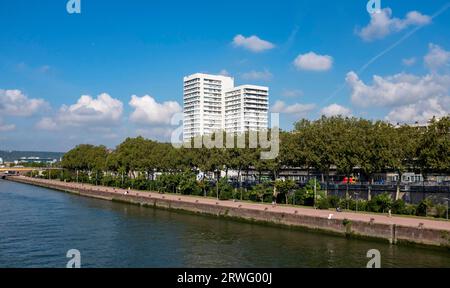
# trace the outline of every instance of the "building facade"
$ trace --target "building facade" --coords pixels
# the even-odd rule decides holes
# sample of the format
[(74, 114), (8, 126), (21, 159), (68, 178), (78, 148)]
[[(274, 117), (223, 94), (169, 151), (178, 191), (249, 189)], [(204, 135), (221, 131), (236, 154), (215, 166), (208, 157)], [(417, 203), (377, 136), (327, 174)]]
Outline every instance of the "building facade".
[(231, 133), (243, 133), (247, 131), (260, 131), (268, 128), (268, 100), (269, 90), (267, 87), (251, 85), (243, 85), (233, 88), (225, 93), (225, 124), (224, 131)]
[(226, 76), (197, 73), (184, 77), (183, 98), (183, 140), (187, 141), (195, 136), (211, 134), (217, 131), (226, 131), (232, 133), (242, 133), (246, 131), (259, 131), (268, 128), (268, 106), (269, 88), (267, 87), (252, 85), (245, 85), (234, 87), (234, 78)]
[(218, 75), (212, 75), (197, 73), (184, 78), (183, 116), (183, 138), (185, 141), (195, 136), (209, 134), (215, 131), (222, 129), (224, 120), (224, 93), (234, 87), (234, 79), (230, 77)]

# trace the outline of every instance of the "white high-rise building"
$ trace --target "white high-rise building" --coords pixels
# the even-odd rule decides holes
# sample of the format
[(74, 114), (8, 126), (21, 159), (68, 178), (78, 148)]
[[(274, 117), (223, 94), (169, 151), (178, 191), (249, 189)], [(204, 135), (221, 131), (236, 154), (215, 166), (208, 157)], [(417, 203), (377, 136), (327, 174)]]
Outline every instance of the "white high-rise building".
[(183, 140), (188, 140), (193, 137), (199, 135), (211, 134), (216, 131), (223, 129), (224, 115), (224, 92), (234, 87), (234, 79), (230, 77), (218, 75), (212, 75), (197, 73), (184, 78), (184, 84), (183, 135)]
[(268, 128), (268, 99), (269, 91), (268, 87), (249, 85), (243, 85), (238, 87), (234, 87), (234, 78), (226, 76), (197, 73), (184, 78), (183, 140), (188, 140), (195, 136), (209, 134), (220, 130), (229, 132), (240, 133), (247, 131), (258, 131)]
[(269, 88), (267, 87), (252, 85), (242, 85), (225, 92), (225, 131), (231, 133), (242, 133), (248, 131), (260, 131), (268, 128), (268, 102)]

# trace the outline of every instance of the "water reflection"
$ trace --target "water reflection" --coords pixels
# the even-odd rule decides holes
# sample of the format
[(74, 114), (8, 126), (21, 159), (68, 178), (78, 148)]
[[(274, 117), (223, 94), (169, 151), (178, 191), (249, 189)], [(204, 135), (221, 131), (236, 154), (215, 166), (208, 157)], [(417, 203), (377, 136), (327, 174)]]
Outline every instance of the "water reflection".
[(382, 256), (382, 267), (450, 267), (450, 253), (446, 251), (391, 245), (374, 241), (351, 240), (326, 234), (278, 228), (208, 217), (122, 204), (81, 197), (36, 187), (4, 181), (0, 182), (0, 267), (65, 267), (66, 262), (65, 253), (72, 248), (81, 250), (82, 267), (365, 267), (368, 260), (365, 255), (369, 249), (379, 249)]

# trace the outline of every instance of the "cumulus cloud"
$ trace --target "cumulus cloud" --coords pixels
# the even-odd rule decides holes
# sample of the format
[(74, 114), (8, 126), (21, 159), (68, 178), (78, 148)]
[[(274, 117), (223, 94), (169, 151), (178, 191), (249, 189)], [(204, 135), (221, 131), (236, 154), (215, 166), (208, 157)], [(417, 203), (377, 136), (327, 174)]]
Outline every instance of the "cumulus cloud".
[(258, 36), (253, 35), (249, 37), (244, 37), (243, 35), (239, 34), (234, 37), (232, 44), (236, 47), (241, 47), (248, 50), (256, 53), (261, 52), (272, 49), (276, 46), (275, 45), (268, 41), (260, 39)]
[(386, 107), (391, 109), (385, 118), (388, 122), (397, 123), (412, 123), (417, 122), (424, 123), (434, 117), (441, 117), (450, 115), (450, 75), (434, 73), (422, 76), (418, 76), (409, 74), (402, 73), (386, 77), (374, 76), (372, 85), (368, 85), (358, 78), (357, 74), (353, 72), (349, 72), (346, 79), (352, 91), (351, 99), (354, 104), (363, 107)]
[(104, 127), (113, 125), (118, 123), (121, 119), (123, 111), (123, 104), (120, 100), (112, 98), (109, 94), (103, 93), (94, 98), (88, 95), (82, 95), (75, 104), (69, 106), (65, 105), (62, 106), (54, 117), (43, 117), (36, 125), (37, 128), (45, 130), (55, 130), (59, 128), (70, 126), (85, 127), (92, 129), (96, 127)]
[(402, 73), (392, 76), (382, 77), (377, 75), (373, 76), (373, 85), (366, 85), (358, 76), (355, 72), (352, 71), (347, 74), (346, 81), (352, 90), (351, 95), (352, 104), (362, 107), (378, 106), (383, 107), (389, 107), (412, 104), (422, 100), (434, 97), (447, 96), (450, 85), (450, 75), (445, 75), (431, 74), (423, 76), (418, 76)]
[(159, 103), (151, 96), (147, 95), (140, 97), (133, 95), (129, 104), (134, 110), (130, 116), (130, 120), (136, 123), (141, 124), (151, 125), (160, 124), (165, 124), (169, 125), (174, 114), (182, 111), (181, 107), (178, 103), (174, 101), (170, 101)]
[(94, 98), (88, 95), (82, 95), (77, 102), (78, 103), (69, 106), (63, 105), (60, 110), (58, 120), (68, 124), (74, 125), (93, 124), (108, 125), (115, 122), (118, 122), (121, 118), (123, 110), (123, 104), (120, 100), (112, 98), (109, 94), (103, 93)]
[(47, 102), (42, 99), (37, 99), (29, 98), (19, 90), (4, 90), (0, 89), (0, 114), (13, 116), (17, 116), (26, 117), (31, 116), (49, 107)]
[(277, 100), (273, 106), (272, 105), (271, 111), (275, 113), (295, 114), (299, 114), (303, 115), (315, 109), (315, 105), (313, 104), (303, 104), (297, 103), (290, 105), (286, 105), (286, 103), (282, 101), (278, 100), (278, 102)]
[(419, 101), (419, 102), (408, 105), (398, 107), (394, 109), (386, 116), (386, 120), (392, 123), (415, 123), (413, 122), (425, 123), (434, 117), (438, 118), (450, 115), (450, 97), (446, 96), (441, 98), (435, 97)]
[(332, 68), (333, 63), (333, 59), (331, 56), (327, 55), (319, 55), (313, 52), (308, 52), (310, 53), (302, 54), (298, 55), (296, 59), (294, 60), (294, 64), (297, 68), (298, 69), (302, 70), (317, 71), (326, 71)]
[(435, 71), (443, 67), (448, 67), (450, 64), (450, 51), (445, 50), (439, 46), (432, 43), (429, 44), (429, 49), (428, 54), (424, 56), (424, 62), (425, 64), (430, 70)]
[(263, 71), (254, 71), (247, 72), (242, 74), (242, 78), (245, 80), (260, 81), (269, 81), (273, 78), (273, 74), (269, 71), (267, 69)]
[(320, 113), (325, 116), (329, 117), (336, 116), (351, 116), (351, 110), (343, 106), (339, 105), (335, 103), (323, 108)]
[(430, 16), (424, 15), (417, 11), (412, 11), (408, 13), (403, 19), (397, 18), (392, 18), (392, 10), (389, 8), (385, 8), (379, 13), (374, 13), (370, 14), (371, 19), (369, 24), (365, 27), (359, 30), (357, 30), (357, 34), (365, 41), (372, 41), (377, 39), (381, 39), (393, 33), (399, 32), (412, 26), (422, 26), (431, 23), (432, 19)]

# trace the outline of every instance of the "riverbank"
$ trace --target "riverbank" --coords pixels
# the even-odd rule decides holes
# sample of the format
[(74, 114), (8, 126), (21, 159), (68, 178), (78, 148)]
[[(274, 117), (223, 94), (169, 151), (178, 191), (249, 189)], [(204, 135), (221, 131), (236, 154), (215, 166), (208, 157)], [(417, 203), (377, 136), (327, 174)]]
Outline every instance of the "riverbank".
[(330, 210), (319, 210), (297, 207), (228, 201), (223, 201), (207, 198), (158, 193), (143, 191), (127, 191), (123, 189), (74, 183), (67, 183), (53, 180), (39, 179), (20, 176), (7, 177), (7, 180), (49, 188), (85, 196), (146, 206), (187, 211), (192, 212), (273, 224), (313, 229), (351, 237), (356, 237), (380, 239), (388, 241), (393, 244), (400, 243), (410, 243), (443, 247), (450, 247), (450, 222), (426, 219), (381, 215), (345, 212), (338, 213)]

